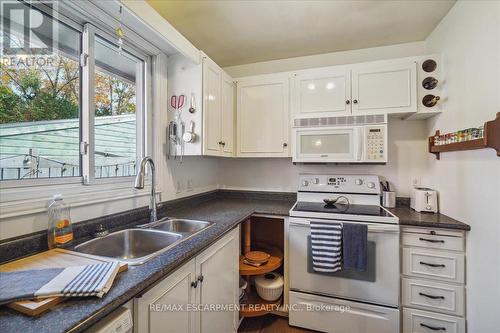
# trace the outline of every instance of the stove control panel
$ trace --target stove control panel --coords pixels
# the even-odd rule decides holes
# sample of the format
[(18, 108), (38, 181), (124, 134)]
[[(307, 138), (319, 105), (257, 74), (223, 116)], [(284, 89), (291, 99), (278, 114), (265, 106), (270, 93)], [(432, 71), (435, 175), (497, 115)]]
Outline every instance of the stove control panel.
[(299, 184), (298, 191), (303, 192), (315, 192), (338, 193), (365, 194), (380, 194), (380, 180), (378, 176), (374, 175), (321, 175), (301, 174), (299, 177)]

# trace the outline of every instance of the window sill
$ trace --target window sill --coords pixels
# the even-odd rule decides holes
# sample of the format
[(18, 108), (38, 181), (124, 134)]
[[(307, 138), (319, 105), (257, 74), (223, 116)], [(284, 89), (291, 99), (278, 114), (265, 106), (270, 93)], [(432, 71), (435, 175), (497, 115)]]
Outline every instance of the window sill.
[(140, 190), (134, 189), (134, 183), (132, 179), (121, 179), (114, 182), (106, 181), (90, 185), (76, 184), (54, 185), (48, 186), (1, 189), (0, 194), (0, 220), (9, 218), (46, 212), (48, 203), (54, 194), (62, 194), (65, 201), (72, 207), (79, 207), (96, 204), (100, 204), (119, 200), (143, 197), (150, 195), (150, 186)]

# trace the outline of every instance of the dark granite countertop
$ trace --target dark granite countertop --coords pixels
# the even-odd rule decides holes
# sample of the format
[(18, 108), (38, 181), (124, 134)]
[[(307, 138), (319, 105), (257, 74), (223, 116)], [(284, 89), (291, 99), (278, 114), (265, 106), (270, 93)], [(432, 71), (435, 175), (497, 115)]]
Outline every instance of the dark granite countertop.
[(144, 264), (139, 266), (130, 266), (129, 270), (119, 275), (115, 281), (112, 288), (102, 299), (94, 298), (84, 298), (65, 301), (37, 318), (28, 317), (6, 307), (0, 307), (0, 329), (1, 333), (14, 332), (81, 332), (92, 325), (123, 304), (144, 292), (156, 282), (162, 279), (174, 270), (209, 246), (226, 233), (253, 214), (261, 214), (286, 216), (295, 201), (294, 195), (281, 195), (279, 200), (256, 196), (251, 198), (244, 195), (238, 195), (228, 192), (223, 196), (218, 195), (207, 200), (194, 202), (191, 206), (184, 204), (179, 208), (163, 211), (162, 216), (167, 216), (212, 221), (214, 225)]
[(429, 227), (434, 228), (440, 228), (455, 229), (468, 231), (472, 228), (467, 224), (459, 221), (447, 216), (440, 213), (432, 213), (418, 212), (414, 210), (409, 207), (399, 207), (395, 208), (389, 208), (387, 209), (399, 218), (399, 224), (403, 226)]

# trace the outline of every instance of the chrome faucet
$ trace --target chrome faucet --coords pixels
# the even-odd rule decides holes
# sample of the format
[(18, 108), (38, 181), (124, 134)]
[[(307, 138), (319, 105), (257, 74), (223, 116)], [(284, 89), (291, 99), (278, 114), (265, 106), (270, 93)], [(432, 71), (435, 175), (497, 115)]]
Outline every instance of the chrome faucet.
[(155, 166), (153, 161), (151, 157), (147, 156), (142, 159), (140, 164), (140, 168), (137, 174), (135, 181), (135, 189), (144, 189), (145, 172), (146, 166), (149, 162), (151, 168), (152, 178), (151, 190), (150, 205), (149, 204), (150, 212), (150, 222), (152, 223), (157, 221), (157, 216), (156, 201), (155, 190), (156, 186), (155, 179)]

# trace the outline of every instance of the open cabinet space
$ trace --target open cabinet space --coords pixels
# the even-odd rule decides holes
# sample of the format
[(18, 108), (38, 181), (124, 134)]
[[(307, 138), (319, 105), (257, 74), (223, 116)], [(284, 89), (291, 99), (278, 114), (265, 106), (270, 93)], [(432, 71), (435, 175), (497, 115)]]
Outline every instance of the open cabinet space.
[[(286, 295), (286, 276), (284, 262), (285, 241), (284, 232), (284, 219), (280, 218), (259, 216), (253, 216), (244, 222), (241, 231), (241, 241), (240, 274), (246, 281), (245, 295), (240, 300), (240, 317), (254, 317), (264, 315), (273, 312), (280, 312), (281, 306)], [(257, 291), (256, 278), (271, 279), (276, 279), (282, 281), (281, 288), (282, 292), (278, 298), (269, 295), (273, 299), (263, 299), (261, 293), (266, 293), (266, 291)], [(252, 254), (264, 255), (264, 253), (270, 255), (266, 262), (260, 265), (254, 264), (249, 260)], [(274, 291), (267, 290), (267, 293)], [(275, 290), (274, 293), (280, 293)]]

